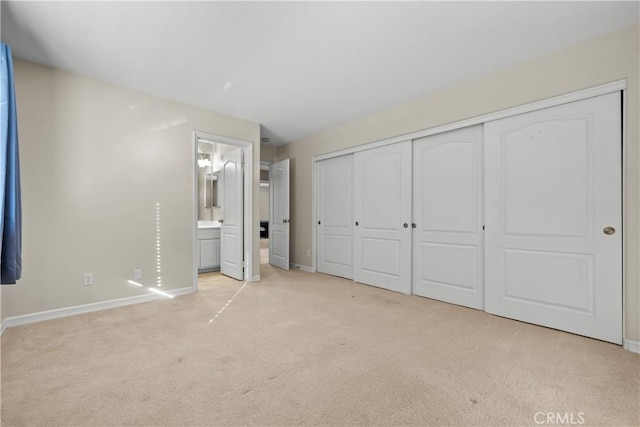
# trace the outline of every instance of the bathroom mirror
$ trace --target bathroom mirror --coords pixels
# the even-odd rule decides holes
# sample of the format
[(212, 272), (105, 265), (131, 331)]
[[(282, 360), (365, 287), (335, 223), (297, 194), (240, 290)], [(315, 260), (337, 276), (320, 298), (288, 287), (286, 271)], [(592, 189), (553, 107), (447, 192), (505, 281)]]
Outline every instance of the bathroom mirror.
[(217, 173), (212, 174), (205, 174), (204, 197), (204, 207), (206, 208), (219, 207), (218, 200), (218, 179), (219, 177)]

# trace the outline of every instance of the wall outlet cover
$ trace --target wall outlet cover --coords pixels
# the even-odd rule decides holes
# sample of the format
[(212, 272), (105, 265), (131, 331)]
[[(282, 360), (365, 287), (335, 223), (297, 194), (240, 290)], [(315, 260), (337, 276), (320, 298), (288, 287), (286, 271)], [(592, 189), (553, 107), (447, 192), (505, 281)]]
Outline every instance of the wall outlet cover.
[(138, 280), (142, 279), (142, 269), (135, 269), (134, 272), (134, 280)]
[(94, 284), (94, 280), (93, 273), (84, 273), (83, 280), (83, 285), (85, 286), (89, 286)]

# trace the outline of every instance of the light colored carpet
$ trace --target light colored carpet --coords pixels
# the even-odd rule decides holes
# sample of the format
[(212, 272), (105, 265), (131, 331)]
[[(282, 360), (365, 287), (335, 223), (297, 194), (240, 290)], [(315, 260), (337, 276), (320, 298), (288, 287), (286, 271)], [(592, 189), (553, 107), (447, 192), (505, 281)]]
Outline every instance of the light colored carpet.
[[(490, 315), (477, 311), (414, 296), (402, 295), (324, 275), (282, 271), (262, 265), (263, 282), (247, 284), (238, 294), (243, 282), (221, 279), (195, 294), (8, 329), (2, 337), (2, 425), (82, 425), (186, 425), (536, 425), (535, 413), (573, 414), (573, 421), (584, 419), (585, 425), (639, 425), (640, 357), (614, 345)], [(213, 320), (234, 294), (234, 300)]]
[(223, 275), (219, 272), (212, 272), (208, 273), (202, 273), (198, 275), (198, 287), (199, 291), (203, 291), (214, 290), (221, 287), (232, 287), (237, 286), (240, 282), (230, 277)]

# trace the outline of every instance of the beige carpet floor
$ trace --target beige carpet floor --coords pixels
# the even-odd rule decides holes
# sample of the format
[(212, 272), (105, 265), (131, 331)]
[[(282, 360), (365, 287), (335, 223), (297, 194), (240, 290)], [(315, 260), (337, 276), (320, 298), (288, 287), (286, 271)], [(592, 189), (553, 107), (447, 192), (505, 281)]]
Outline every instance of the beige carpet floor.
[(402, 295), (328, 276), (297, 271), (286, 272), (263, 265), (261, 282), (245, 284), (211, 274), (203, 277), (200, 293), (7, 329), (2, 338), (2, 425), (81, 426), (159, 425), (174, 426), (221, 425), (535, 425), (550, 412), (587, 425), (639, 425), (640, 357), (615, 345), (489, 315), (485, 313), (414, 296)]

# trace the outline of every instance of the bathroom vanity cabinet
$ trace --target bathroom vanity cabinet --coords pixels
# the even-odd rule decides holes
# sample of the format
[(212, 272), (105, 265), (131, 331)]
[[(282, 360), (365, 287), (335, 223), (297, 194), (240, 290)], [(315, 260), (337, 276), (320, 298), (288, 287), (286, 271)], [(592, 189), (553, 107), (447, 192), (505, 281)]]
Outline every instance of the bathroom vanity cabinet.
[(198, 236), (198, 272), (216, 271), (220, 269), (220, 227), (212, 227), (210, 228), (199, 228), (197, 238)]

